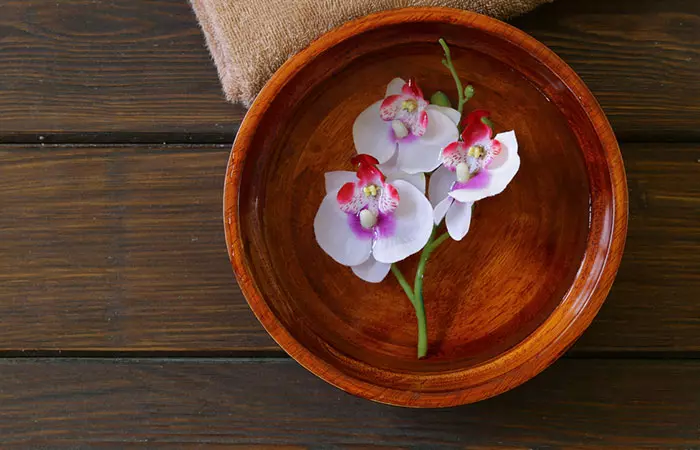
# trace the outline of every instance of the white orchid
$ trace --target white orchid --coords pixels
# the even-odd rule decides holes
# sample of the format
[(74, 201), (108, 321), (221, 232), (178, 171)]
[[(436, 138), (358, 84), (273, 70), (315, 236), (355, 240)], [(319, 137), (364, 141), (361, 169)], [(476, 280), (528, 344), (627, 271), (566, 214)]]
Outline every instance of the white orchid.
[(466, 126), (461, 136), (461, 141), (451, 143), (444, 148), (441, 155), (442, 165), (431, 176), (429, 188), (429, 196), (434, 208), (434, 221), (437, 226), (445, 217), (447, 229), (451, 237), (456, 240), (461, 240), (467, 233), (470, 226), (473, 202), (501, 193), (513, 179), (520, 167), (520, 159), (518, 153), (518, 146), (514, 130), (491, 137), (491, 128), (482, 121), (489, 114), (484, 111), (474, 111), (466, 119)]
[(456, 124), (459, 120), (459, 112), (451, 108), (428, 104), (421, 90), (412, 78), (407, 82), (400, 78), (394, 78), (387, 87), (385, 98), (374, 103), (360, 114), (353, 125), (353, 137), (357, 153), (372, 155), (382, 164), (395, 157), (396, 167), (401, 171), (411, 174), (434, 171), (440, 164), (440, 153), (445, 146), (459, 137)]
[(389, 271), (392, 264), (420, 251), (429, 240), (433, 226), (432, 219), (432, 207), (423, 192), (406, 180), (395, 178), (390, 182), (377, 167), (378, 161), (369, 155), (359, 155), (352, 159), (358, 172), (330, 172), (326, 174), (326, 194), (314, 219), (314, 230), (317, 241), (323, 250), (337, 262), (350, 267), (357, 276), (366, 281), (376, 283), (382, 281)]
[[(433, 94), (429, 103), (414, 80), (393, 79), (387, 87), (385, 98), (374, 103), (359, 115), (353, 125), (353, 139), (358, 154), (352, 160), (357, 172), (343, 171), (325, 173), (326, 194), (314, 219), (315, 237), (321, 248), (338, 263), (349, 266), (358, 278), (378, 284), (391, 270), (415, 310), (417, 322), (417, 357), (424, 358), (428, 351), (427, 319), (423, 299), (423, 280), (427, 261), (437, 248), (451, 237), (458, 241), (464, 238), (470, 227), (473, 206), (476, 201), (501, 193), (514, 178), (520, 167), (517, 142), (514, 131), (499, 134), (492, 138), (486, 111), (473, 111), (462, 121), (463, 106), (475, 95), (472, 85), (463, 86), (453, 62), (447, 42), (440, 38), (444, 54), (443, 64), (450, 72), (457, 88), (457, 110), (451, 108), (449, 98), (440, 90)], [(413, 286), (409, 283), (396, 263), (420, 251)], [(446, 222), (447, 232), (438, 232), (443, 218)], [(426, 173), (430, 173), (428, 192), (430, 201), (426, 196)]]

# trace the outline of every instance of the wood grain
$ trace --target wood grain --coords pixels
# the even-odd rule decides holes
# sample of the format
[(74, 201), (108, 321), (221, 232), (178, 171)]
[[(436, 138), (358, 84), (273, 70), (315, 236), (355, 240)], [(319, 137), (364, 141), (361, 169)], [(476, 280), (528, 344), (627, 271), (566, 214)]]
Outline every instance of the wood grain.
[(640, 140), (700, 140), (700, 131), (695, 125), (700, 119), (700, 72), (698, 68), (700, 53), (700, 2), (677, 0), (659, 2), (655, 0), (639, 0), (591, 1), (565, 0), (555, 2), (514, 20), (513, 25), (521, 28), (543, 42), (560, 55), (586, 82), (597, 97), (621, 141)]
[(562, 360), (525, 385), (496, 398), (473, 405), (441, 410), (410, 410), (375, 404), (350, 396), (314, 377), (290, 360), (255, 361), (247, 360), (84, 360), (68, 359), (48, 360), (0, 360), (0, 430), (3, 444), (20, 443), (34, 447), (79, 444), (80, 448), (129, 446), (190, 448), (198, 444), (288, 445), (317, 448), (321, 446), (372, 446), (436, 448), (695, 448), (700, 446), (700, 361), (652, 361)]
[[(445, 8), (411, 8), (378, 13), (348, 23), (328, 33), (287, 61), (263, 87), (238, 133), (229, 162), (224, 190), (224, 219), (227, 245), (236, 277), (255, 315), (278, 344), (303, 366), (330, 383), (363, 398), (394, 405), (427, 408), (461, 405), (493, 397), (530, 379), (563, 354), (588, 327), (607, 296), (620, 263), (627, 231), (627, 185), (621, 155), (611, 127), (587, 87), (561, 59), (527, 34), (487, 16)], [(333, 193), (314, 188), (329, 170), (347, 170), (355, 152), (368, 153), (384, 164), (397, 151), (399, 163), (410, 150), (404, 138), (381, 139), (393, 129), (371, 105), (384, 98), (387, 79), (414, 77), (427, 93), (453, 85), (449, 72), (435, 65), (435, 42), (443, 38), (449, 43), (457, 73), (472, 83), (477, 93), (467, 108), (491, 111), (496, 131), (517, 130), (521, 170), (502, 194), (477, 202), (468, 240), (441, 246), (427, 272), (423, 296), (427, 302), (427, 353), (415, 350), (418, 336), (412, 307), (393, 277), (371, 286), (336, 261), (349, 261), (318, 246), (319, 205), (329, 199), (339, 219), (321, 219), (322, 226), (335, 228), (333, 240), (356, 239), (347, 244), (366, 249), (365, 257), (393, 264), (418, 251), (423, 244), (400, 257), (378, 251), (382, 246), (403, 247), (401, 203), (388, 220), (396, 220), (396, 234), (374, 227), (366, 238), (357, 239)], [(353, 136), (360, 117), (374, 117), (378, 125), (367, 125), (376, 140), (363, 148)], [(425, 135), (439, 140), (437, 127), (429, 118)], [(413, 258), (399, 263), (403, 271), (417, 260)], [(410, 194), (396, 183), (400, 198)], [(362, 180), (352, 188), (361, 193)], [(426, 241), (433, 225), (428, 219)], [(370, 194), (359, 194), (370, 203)]]
[[(117, 145), (113, 143), (230, 143), (244, 111), (225, 102), (195, 19), (185, 0), (5, 0), (0, 17), (0, 142), (78, 142), (104, 145), (0, 145), (0, 357), (0, 443), (21, 448), (222, 448), (492, 448), (700, 448), (700, 362), (667, 358), (700, 355), (700, 186), (700, 144), (624, 144), (630, 198), (629, 240), (618, 278), (600, 314), (568, 355), (585, 359), (566, 358), (517, 390), (475, 405), (439, 411), (409, 411), (369, 403), (335, 390), (287, 359), (175, 359), (173, 355), (283, 355), (253, 316), (233, 280), (224, 247), (221, 220), (221, 188), (230, 145)], [(621, 140), (700, 141), (700, 72), (696, 71), (700, 42), (700, 3), (683, 0), (635, 0), (597, 1), (558, 0), (512, 22), (550, 46), (578, 72), (596, 94)], [(56, 355), (163, 355), (170, 359), (12, 359), (5, 356), (28, 352)], [(665, 361), (587, 359), (593, 356), (660, 357)]]
[(700, 298), (700, 196), (700, 145), (639, 144), (622, 145), (630, 193), (630, 218), (627, 244), (621, 267), (612, 290), (597, 319), (574, 349), (592, 351), (601, 348), (613, 351), (700, 351), (700, 309), (696, 309)]
[(205, 134), (209, 142), (230, 142), (243, 112), (241, 107), (227, 104), (223, 98), (215, 69), (206, 49), (203, 37), (188, 2), (177, 0), (63, 0), (59, 2), (40, 0), (9, 0), (3, 2), (0, 23), (0, 141), (26, 138), (48, 142), (57, 137), (52, 134), (65, 134), (70, 141), (93, 141), (95, 133), (110, 133), (112, 142), (147, 140), (159, 142), (171, 139), (185, 143), (192, 134)]
[(4, 195), (0, 223), (0, 326), (4, 349), (114, 349), (182, 350), (265, 349), (274, 345), (252, 316), (234, 281), (228, 263), (221, 221), (221, 194), (228, 146), (172, 146), (164, 148), (88, 147), (23, 150), (0, 149), (0, 183)]
[[(242, 108), (226, 104), (219, 89), (216, 71), (206, 51), (204, 40), (186, 0), (63, 0), (57, 3), (40, 0), (5, 0), (0, 21), (0, 126), (0, 141), (43, 141), (118, 142), (186, 142), (191, 141), (230, 142), (242, 114)], [(683, 0), (632, 0), (598, 1), (558, 0), (512, 22), (535, 36), (562, 56), (586, 81), (609, 116), (621, 140), (699, 140), (700, 71), (696, 70), (700, 43), (700, 3)]]
[[(40, 147), (0, 146), (0, 189), (3, 193), (0, 224), (0, 351), (34, 350), (71, 352), (92, 351), (184, 351), (204, 354), (208, 351), (272, 352), (278, 348), (254, 318), (233, 279), (226, 254), (221, 223), (221, 189), (229, 149), (225, 146), (50, 146)], [(696, 182), (700, 174), (700, 145), (633, 144), (622, 147), (630, 188), (630, 221), (628, 242), (617, 280), (601, 312), (570, 354), (600, 352), (700, 352), (698, 328), (700, 288), (700, 192)]]

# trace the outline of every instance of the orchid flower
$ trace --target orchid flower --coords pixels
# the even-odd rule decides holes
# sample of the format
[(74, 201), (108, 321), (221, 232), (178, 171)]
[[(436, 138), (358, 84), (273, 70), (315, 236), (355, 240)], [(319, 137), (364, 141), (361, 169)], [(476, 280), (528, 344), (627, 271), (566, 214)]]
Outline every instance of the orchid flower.
[(440, 164), (440, 151), (448, 144), (459, 137), (456, 125), (459, 121), (459, 112), (451, 108), (430, 104), (425, 99), (421, 90), (412, 78), (407, 82), (400, 78), (394, 78), (387, 87), (385, 98), (374, 103), (360, 114), (353, 125), (353, 138), (358, 153), (371, 155), (383, 164), (396, 155), (396, 168), (410, 174), (434, 171)]
[(429, 187), (429, 196), (434, 208), (434, 221), (437, 226), (445, 217), (447, 229), (451, 237), (456, 240), (461, 240), (467, 233), (470, 225), (473, 203), (479, 200), (501, 193), (515, 176), (520, 166), (517, 141), (514, 130), (491, 137), (491, 128), (482, 121), (489, 114), (485, 111), (475, 111), (466, 116), (466, 125), (459, 141), (451, 143), (444, 148), (441, 155), (442, 166), (432, 174)]
[(317, 241), (322, 249), (338, 263), (350, 267), (357, 276), (366, 281), (376, 283), (382, 281), (388, 273), (392, 264), (420, 251), (429, 240), (432, 230), (432, 206), (421, 190), (403, 179), (392, 179), (391, 184), (377, 166), (378, 160), (368, 155), (358, 155), (351, 160), (357, 167), (357, 172), (330, 172), (326, 174), (326, 194), (314, 219), (314, 230)]
[[(438, 39), (445, 55), (442, 62), (454, 79), (458, 97), (456, 110), (451, 108), (449, 98), (440, 91), (435, 92), (428, 103), (414, 79), (394, 78), (387, 87), (385, 98), (374, 103), (359, 115), (353, 125), (353, 139), (358, 155), (351, 160), (357, 171), (338, 171), (325, 173), (326, 194), (314, 219), (314, 233), (319, 246), (338, 263), (350, 267), (357, 277), (378, 284), (391, 270), (415, 310), (418, 334), (417, 357), (424, 358), (428, 350), (427, 320), (423, 296), (423, 281), (427, 262), (435, 250), (450, 237), (460, 241), (469, 230), (474, 202), (503, 192), (520, 168), (517, 140), (513, 131), (491, 137), (492, 131), (485, 111), (474, 111), (462, 120), (464, 107), (474, 94), (474, 87), (468, 84), (464, 87), (452, 59), (450, 50), (444, 39)], [(420, 251), (413, 286), (407, 280), (396, 263)], [(429, 187), (429, 200), (425, 196), (427, 172), (431, 172)], [(438, 232), (443, 218), (447, 226), (447, 232)]]

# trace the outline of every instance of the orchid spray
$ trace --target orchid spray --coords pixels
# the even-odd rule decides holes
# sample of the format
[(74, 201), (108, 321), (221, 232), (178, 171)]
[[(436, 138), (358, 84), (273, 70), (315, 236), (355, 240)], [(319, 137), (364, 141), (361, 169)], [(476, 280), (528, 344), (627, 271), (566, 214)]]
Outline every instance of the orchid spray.
[[(358, 116), (353, 125), (353, 139), (357, 154), (351, 162), (355, 170), (330, 172), (325, 175), (326, 195), (319, 208), (314, 223), (315, 236), (321, 248), (334, 260), (350, 268), (356, 276), (370, 283), (381, 283), (391, 270), (416, 311), (418, 330), (417, 357), (424, 358), (428, 351), (427, 325), (423, 293), (424, 276), (428, 260), (436, 249), (448, 239), (461, 241), (468, 232), (475, 202), (501, 193), (515, 176), (521, 164), (514, 130), (493, 136), (493, 126), (486, 111), (476, 110), (465, 114), (464, 107), (476, 92), (471, 84), (464, 87), (453, 62), (451, 52), (446, 42), (439, 39), (445, 56), (442, 62), (452, 75), (457, 89), (457, 109), (453, 108), (447, 95), (438, 90), (427, 100), (415, 79), (394, 78), (387, 86), (384, 98), (373, 103)], [(420, 252), (419, 260), (412, 286), (401, 272), (396, 263)], [(443, 218), (446, 231), (442, 231)]]

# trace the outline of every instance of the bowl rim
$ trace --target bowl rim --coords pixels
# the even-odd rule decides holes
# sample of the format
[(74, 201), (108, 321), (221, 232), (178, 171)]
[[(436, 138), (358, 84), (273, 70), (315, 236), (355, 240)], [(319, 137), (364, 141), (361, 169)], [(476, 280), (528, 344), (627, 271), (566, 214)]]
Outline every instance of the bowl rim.
[[(225, 237), (231, 263), (241, 289), (251, 309), (271, 337), (297, 362), (323, 380), (347, 392), (377, 402), (408, 407), (444, 407), (470, 403), (494, 396), (518, 386), (538, 374), (562, 355), (580, 336), (590, 324), (607, 297), (621, 260), (627, 232), (628, 202), (626, 177), (621, 154), (613, 131), (597, 100), (576, 73), (550, 49), (526, 33), (499, 20), (469, 11), (440, 7), (410, 7), (379, 12), (346, 23), (326, 33), (284, 63), (265, 85), (249, 109), (238, 131), (228, 162), (223, 201)], [(495, 35), (521, 48), (548, 68), (577, 98), (600, 142), (611, 184), (612, 217), (602, 218), (609, 230), (596, 230), (609, 238), (608, 245), (591, 249), (593, 229), (591, 225), (579, 271), (591, 254), (589, 263), (593, 267), (602, 265), (597, 278), (576, 279), (561, 301), (542, 324), (518, 344), (495, 357), (474, 367), (458, 370), (449, 376), (473, 380), (472, 384), (456, 390), (433, 392), (406, 391), (373, 384), (351, 376), (306, 349), (277, 319), (258, 288), (251, 272), (245, 262), (245, 252), (240, 223), (238, 194), (246, 161), (257, 128), (279, 89), (290, 81), (309, 62), (328, 49), (354, 36), (371, 30), (407, 22), (442, 22), (476, 29)], [(588, 289), (588, 296), (574, 289), (578, 280)]]

